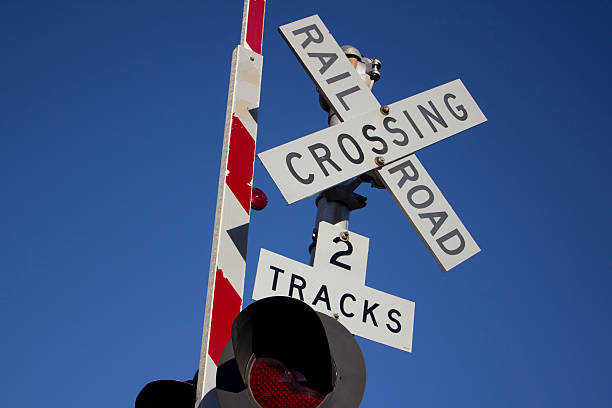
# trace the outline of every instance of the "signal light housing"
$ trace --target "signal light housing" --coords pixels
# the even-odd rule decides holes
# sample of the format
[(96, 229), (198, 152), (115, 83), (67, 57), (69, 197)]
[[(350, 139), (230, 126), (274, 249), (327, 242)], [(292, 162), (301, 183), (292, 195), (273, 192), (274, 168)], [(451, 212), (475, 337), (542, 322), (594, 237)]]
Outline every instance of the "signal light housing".
[(294, 299), (285, 297), (272, 297), (257, 301), (246, 308), (237, 316), (232, 327), (232, 337), (223, 351), (217, 372), (217, 394), (219, 405), (224, 408), (350, 408), (359, 406), (365, 387), (365, 365), (361, 351), (352, 334), (342, 325), (333, 318), (315, 311), (306, 304)]
[[(208, 393), (200, 403), (199, 408), (219, 407), (224, 408), (358, 408), (365, 390), (365, 365), (362, 353), (352, 334), (341, 324), (333, 318), (315, 311), (306, 304), (288, 297), (270, 297), (258, 301), (245, 308), (235, 319), (232, 328), (231, 338), (222, 353), (216, 375), (216, 402)], [(135, 402), (135, 408), (193, 408), (195, 404), (197, 375), (193, 379), (185, 382), (170, 380), (153, 381), (145, 386), (138, 395)]]
[(186, 382), (171, 380), (159, 380), (148, 383), (140, 392), (137, 397), (135, 403), (135, 408), (194, 408), (196, 397), (196, 384), (197, 372), (195, 378)]

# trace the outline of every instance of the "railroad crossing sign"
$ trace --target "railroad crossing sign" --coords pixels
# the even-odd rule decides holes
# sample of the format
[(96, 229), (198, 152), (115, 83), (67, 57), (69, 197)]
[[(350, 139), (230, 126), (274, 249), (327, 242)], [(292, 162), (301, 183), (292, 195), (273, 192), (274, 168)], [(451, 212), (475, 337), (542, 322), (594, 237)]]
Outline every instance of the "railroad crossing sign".
[(485, 117), (461, 81), (458, 79), (389, 105), (381, 106), (349, 61), (317, 14), (280, 27), (279, 31), (304, 67), (329, 105), (343, 122), (258, 154), (260, 159), (289, 204), (372, 170), (376, 171), (442, 269), (447, 271), (480, 251), (478, 246), (415, 155), (415, 151), (486, 121)]
[[(257, 300), (272, 296), (292, 297), (308, 304), (314, 309), (335, 318), (354, 334), (396, 348), (410, 352), (412, 348), (412, 341), (415, 303), (411, 301), (365, 286), (365, 272), (367, 257), (367, 238), (341, 229), (322, 221), (319, 226), (326, 232), (317, 239), (316, 254), (323, 254), (326, 249), (333, 248), (331, 252), (325, 252), (325, 257), (317, 256), (312, 267), (261, 248), (253, 294), (253, 299)], [(334, 236), (331, 247), (329, 240), (319, 238), (330, 237), (338, 230), (342, 231)], [(366, 244), (366, 251), (353, 251), (354, 247), (360, 246)], [(359, 273), (351, 273), (354, 268), (363, 271), (363, 276)]]

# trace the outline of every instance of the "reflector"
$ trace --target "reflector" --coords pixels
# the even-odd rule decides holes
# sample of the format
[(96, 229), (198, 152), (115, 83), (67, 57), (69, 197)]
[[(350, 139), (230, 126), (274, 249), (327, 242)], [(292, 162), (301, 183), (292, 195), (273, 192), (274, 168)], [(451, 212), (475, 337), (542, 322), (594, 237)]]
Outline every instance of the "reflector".
[(264, 408), (284, 408), (288, 407), (305, 408), (314, 408), (318, 406), (324, 398), (324, 395), (313, 389), (311, 385), (303, 374), (297, 371), (288, 369), (283, 363), (275, 359), (269, 358), (257, 358), (250, 369), (249, 383), (251, 391), (255, 400)]
[(268, 202), (267, 196), (265, 194), (261, 189), (253, 187), (252, 191), (251, 204), (251, 208), (255, 210), (261, 210), (266, 207), (266, 206)]

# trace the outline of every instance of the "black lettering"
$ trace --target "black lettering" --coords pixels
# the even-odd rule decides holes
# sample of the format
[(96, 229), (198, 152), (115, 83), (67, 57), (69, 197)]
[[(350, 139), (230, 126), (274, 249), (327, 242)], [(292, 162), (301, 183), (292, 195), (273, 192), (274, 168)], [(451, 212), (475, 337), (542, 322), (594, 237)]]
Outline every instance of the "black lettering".
[[(399, 180), (398, 185), (399, 188), (402, 188), (407, 180), (414, 181), (418, 179), (419, 175), (416, 169), (412, 163), (410, 159), (404, 162), (397, 165), (390, 169), (388, 173), (393, 174), (399, 171), (402, 173), (402, 178)], [(404, 168), (408, 167), (412, 169), (412, 175), (408, 174)]]
[(343, 315), (347, 317), (353, 317), (354, 315), (354, 313), (348, 313), (344, 308), (344, 303), (346, 299), (346, 298), (350, 298), (354, 301), (356, 301), (356, 299), (353, 295), (349, 293), (344, 293), (346, 294), (343, 294), (340, 300), (340, 310)]
[[(341, 171), (341, 169), (335, 162), (331, 160), (330, 155), (331, 157), (331, 152), (327, 146), (321, 143), (317, 143), (307, 147), (315, 160), (321, 169), (325, 176), (329, 176), (327, 169), (323, 166), (323, 162), (328, 161), (337, 171)], [(322, 149), (324, 152), (324, 154), (320, 156), (315, 153), (316, 149)]]
[[(347, 159), (354, 164), (361, 164), (364, 160), (364, 154), (362, 150), (352, 136), (343, 133), (338, 136), (337, 141), (339, 147), (342, 152)], [(357, 151), (358, 158), (354, 158), (350, 156), (345, 147), (343, 141), (349, 139)]]
[(303, 178), (299, 176), (297, 172), (295, 170), (292, 163), (292, 159), (296, 158), (298, 159), (302, 157), (302, 155), (296, 152), (292, 152), (286, 155), (286, 163), (288, 168), (290, 172), (297, 180), (303, 184), (308, 184), (312, 183), (314, 179), (314, 175), (313, 174), (309, 174), (307, 178)]
[(349, 72), (345, 72), (330, 78), (325, 81), (329, 84), (331, 84), (345, 78), (350, 77), (350, 73)]
[(423, 219), (427, 218), (432, 222), (433, 226), (430, 232), (433, 237), (448, 217), (447, 212), (432, 212), (428, 213), (419, 214), (419, 218)]
[(274, 270), (274, 276), (273, 280), (272, 289), (274, 291), (276, 291), (277, 284), (279, 273), (284, 273), (284, 270), (271, 265), (270, 264), (270, 269)]
[(430, 126), (434, 132), (438, 132), (431, 120), (434, 119), (437, 123), (441, 125), (445, 128), (448, 126), (439, 112), (432, 102), (428, 101), (429, 104), (434, 113), (429, 111), (421, 105), (417, 105), (419, 110)]
[[(293, 274), (292, 273), (288, 296), (293, 298), (293, 291), (294, 287), (299, 293), (299, 297), (301, 301), (304, 301), (304, 299), (302, 291), (306, 286), (306, 281), (301, 277), (297, 275)], [(297, 279), (301, 281), (301, 286), (300, 286), (296, 283)]]
[(326, 304), (327, 310), (331, 311), (331, 306), (329, 301), (329, 297), (326, 285), (322, 285), (314, 300), (312, 304), (314, 306), (316, 306), (317, 302), (320, 301), (324, 301)]
[(407, 119), (410, 123), (412, 127), (420, 138), (424, 138), (424, 137), (420, 130), (413, 120), (409, 114), (405, 109), (403, 112)]
[(368, 135), (368, 131), (376, 130), (375, 126), (367, 124), (362, 127), (362, 133), (365, 138), (369, 141), (381, 143), (382, 147), (380, 149), (376, 148), (370, 149), (375, 153), (380, 154), (384, 154), (388, 151), (388, 147), (385, 141), (381, 137), (373, 135)]
[[(437, 239), (436, 241), (442, 250), (446, 253), (450, 255), (456, 255), (462, 252), (465, 247), (465, 240), (456, 228), (450, 232)], [(453, 249), (449, 249), (445, 246), (445, 242), (454, 236), (456, 236), (459, 240), (459, 244), (457, 248)]]
[(322, 65), (320, 69), (319, 70), (320, 74), (324, 74), (327, 70), (338, 58), (338, 56), (334, 53), (309, 53), (307, 54), (309, 57), (313, 57), (318, 58)]
[(364, 307), (362, 321), (365, 324), (367, 320), (367, 316), (370, 315), (373, 323), (375, 327), (378, 327), (373, 311), (381, 304), (375, 303), (370, 307), (368, 307), (368, 300), (366, 299), (364, 303)]
[(360, 89), (357, 85), (353, 87), (348, 89), (340, 92), (336, 94), (337, 97), (347, 112), (348, 111), (351, 110), (350, 109), (344, 100), (345, 99), (343, 98), (352, 93), (359, 91)]
[[(311, 42), (320, 43), (324, 40), (323, 36), (321, 32), (316, 25), (313, 24), (293, 31), (292, 34), (295, 36), (306, 33), (307, 37), (301, 45), (305, 49)], [(317, 39), (311, 35), (311, 32), (315, 32), (317, 35)]]
[(447, 108), (452, 115), (457, 119), (461, 121), (465, 121), (468, 117), (468, 113), (466, 109), (465, 109), (463, 105), (459, 105), (455, 107), (455, 109), (463, 114), (460, 116), (452, 109), (449, 103), (449, 99), (454, 99), (457, 97), (454, 95), (449, 93), (444, 96), (444, 101)]
[[(434, 199), (433, 193), (427, 186), (423, 185), (418, 185), (411, 188), (407, 193), (407, 197), (410, 204), (414, 207), (418, 209), (426, 208), (433, 203)], [(425, 201), (421, 203), (417, 203), (413, 200), (414, 194), (419, 191), (426, 191), (429, 197)]]
[(393, 314), (397, 314), (397, 317), (401, 317), (401, 313), (398, 310), (394, 309), (390, 309), (388, 312), (388, 318), (395, 323), (396, 323), (397, 327), (393, 328), (387, 323), (386, 326), (390, 332), (395, 333), (399, 333), (401, 330), (401, 323), (397, 319), (393, 317)]
[(388, 132), (394, 134), (398, 133), (402, 135), (404, 139), (397, 140), (395, 138), (392, 142), (398, 146), (403, 146), (407, 145), (409, 141), (408, 136), (401, 128), (392, 128), (389, 126), (389, 122), (395, 123), (397, 120), (390, 116), (388, 116), (383, 119), (383, 125)]
[(334, 265), (345, 269), (351, 271), (351, 266), (339, 261), (338, 262), (338, 258), (351, 255), (353, 251), (353, 247), (350, 241), (342, 241), (339, 237), (335, 237), (333, 240), (334, 243), (338, 243), (343, 242), (348, 248), (344, 251), (338, 251), (331, 257), (329, 262)]

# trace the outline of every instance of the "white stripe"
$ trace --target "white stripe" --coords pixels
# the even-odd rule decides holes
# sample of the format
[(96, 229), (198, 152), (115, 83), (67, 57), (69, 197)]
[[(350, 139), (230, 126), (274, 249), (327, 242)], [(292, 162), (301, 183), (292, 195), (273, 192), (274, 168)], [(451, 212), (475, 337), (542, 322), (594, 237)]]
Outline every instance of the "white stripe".
[[(216, 271), (218, 267), (223, 270), (224, 277), (228, 279), (241, 298), (243, 298), (246, 262), (227, 233), (228, 229), (249, 223), (250, 217), (226, 184), (226, 178), (228, 166), (230, 134), (233, 114), (238, 117), (252, 138), (256, 141), (257, 123), (249, 111), (259, 108), (261, 78), (263, 58), (260, 54), (255, 53), (246, 42), (246, 34), (249, 0), (245, 0), (243, 12), (243, 20), (241, 44), (235, 48), (233, 53), (226, 113), (226, 118), (219, 181), (218, 194), (210, 264), (203, 332), (196, 400), (196, 408), (203, 397), (214, 389), (216, 382), (216, 366), (208, 354), (208, 350)], [(207, 408), (211, 403), (208, 395), (206, 399)]]

